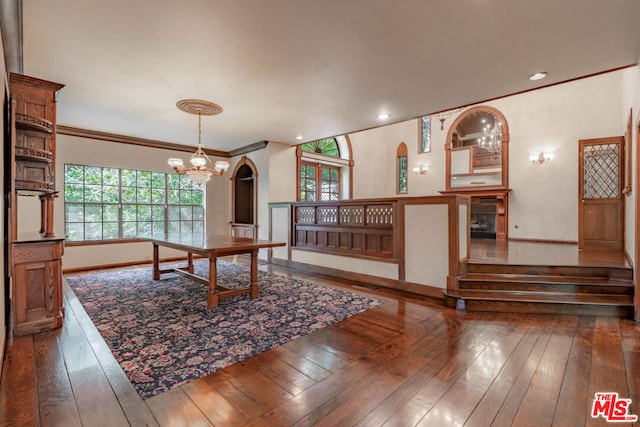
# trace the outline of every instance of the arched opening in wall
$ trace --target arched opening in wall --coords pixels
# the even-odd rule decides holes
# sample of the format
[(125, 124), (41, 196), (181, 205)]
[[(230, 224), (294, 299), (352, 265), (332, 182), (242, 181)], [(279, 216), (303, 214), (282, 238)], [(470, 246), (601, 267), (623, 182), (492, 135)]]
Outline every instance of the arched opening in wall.
[(246, 237), (253, 238), (257, 236), (256, 230), (257, 226), (257, 170), (252, 161), (244, 155), (234, 170), (232, 177), (232, 198), (233, 196), (232, 234), (237, 237)]

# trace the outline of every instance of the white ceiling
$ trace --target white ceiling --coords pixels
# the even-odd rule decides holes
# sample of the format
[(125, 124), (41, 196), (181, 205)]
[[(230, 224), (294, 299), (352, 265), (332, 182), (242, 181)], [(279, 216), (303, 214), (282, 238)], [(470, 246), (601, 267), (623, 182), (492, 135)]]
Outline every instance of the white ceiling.
[[(382, 111), (392, 114), (389, 123), (637, 63), (640, 52), (640, 0), (394, 0), (23, 0), (23, 42), (24, 74), (65, 84), (58, 103), (58, 123), (67, 126), (188, 145), (196, 144), (197, 119), (175, 108), (176, 101), (189, 97), (215, 102), (225, 109), (221, 115), (203, 118), (203, 144), (209, 148), (227, 151), (265, 140), (296, 144), (297, 134), (307, 141), (383, 125), (375, 116)], [(530, 82), (527, 76), (542, 69), (550, 74), (542, 81)]]

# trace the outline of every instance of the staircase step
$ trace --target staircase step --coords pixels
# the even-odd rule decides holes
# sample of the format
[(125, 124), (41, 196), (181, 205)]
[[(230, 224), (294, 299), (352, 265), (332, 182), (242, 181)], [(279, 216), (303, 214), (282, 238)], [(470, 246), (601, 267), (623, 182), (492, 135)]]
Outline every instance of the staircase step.
[(612, 279), (601, 277), (586, 277), (564, 276), (538, 275), (504, 274), (469, 273), (459, 279), (459, 289), (464, 290), (493, 290), (543, 292), (587, 294), (618, 294), (633, 295), (634, 287), (632, 281)]
[(467, 311), (511, 312), (534, 313), (545, 313), (595, 315), (608, 315), (622, 317), (629, 317), (633, 315), (633, 295), (584, 294), (504, 291), (478, 290), (467, 290), (451, 291), (445, 290), (445, 304), (450, 307), (457, 307), (457, 300), (463, 300)]
[(629, 268), (598, 266), (564, 266), (542, 265), (506, 264), (486, 263), (470, 262), (466, 264), (467, 273), (527, 275), (559, 276), (576, 277), (595, 277), (606, 278), (624, 281), (627, 280), (633, 280), (633, 269)]
[(568, 304), (591, 304), (614, 305), (627, 304), (633, 307), (633, 296), (629, 295), (587, 294), (559, 293), (533, 292), (505, 291), (471, 290), (459, 291), (446, 291), (447, 295), (458, 298), (469, 299), (498, 300), (506, 300), (532, 302), (546, 302)]

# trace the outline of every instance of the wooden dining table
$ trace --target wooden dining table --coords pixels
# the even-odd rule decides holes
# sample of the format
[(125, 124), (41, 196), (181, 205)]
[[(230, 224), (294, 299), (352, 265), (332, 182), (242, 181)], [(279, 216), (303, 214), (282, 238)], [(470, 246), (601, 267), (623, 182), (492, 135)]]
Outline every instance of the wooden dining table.
[[(259, 291), (257, 276), (257, 256), (260, 249), (270, 248), (287, 245), (285, 242), (278, 242), (248, 238), (243, 238), (224, 235), (212, 235), (193, 233), (157, 233), (139, 237), (151, 241), (153, 245), (153, 279), (158, 281), (163, 273), (177, 273), (208, 286), (207, 304), (209, 308), (217, 307), (220, 299), (246, 294), (249, 294), (252, 299), (258, 297)], [(217, 266), (216, 262), (218, 257), (239, 254), (250, 254), (251, 258), (250, 267), (250, 284), (246, 287), (237, 289), (233, 288), (228, 288), (217, 283)], [(159, 251), (160, 246), (167, 247), (187, 252), (188, 256), (186, 266), (160, 268)], [(209, 258), (209, 270), (208, 277), (203, 277), (194, 273), (193, 254)]]

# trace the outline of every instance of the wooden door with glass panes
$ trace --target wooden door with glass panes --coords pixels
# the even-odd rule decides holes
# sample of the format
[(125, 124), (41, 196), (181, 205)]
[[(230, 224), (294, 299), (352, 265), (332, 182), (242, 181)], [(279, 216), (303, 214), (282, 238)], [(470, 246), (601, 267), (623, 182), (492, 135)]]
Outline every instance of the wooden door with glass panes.
[(624, 171), (623, 154), (624, 144), (623, 137), (597, 138), (579, 141), (579, 249), (590, 249), (622, 251), (624, 247), (624, 201), (622, 194)]

